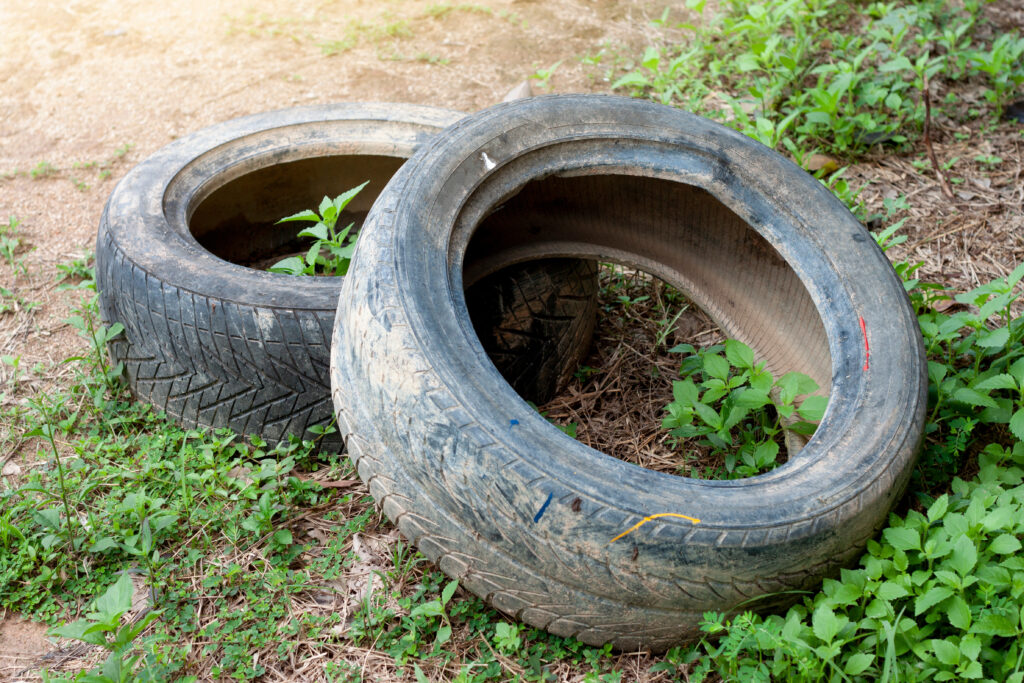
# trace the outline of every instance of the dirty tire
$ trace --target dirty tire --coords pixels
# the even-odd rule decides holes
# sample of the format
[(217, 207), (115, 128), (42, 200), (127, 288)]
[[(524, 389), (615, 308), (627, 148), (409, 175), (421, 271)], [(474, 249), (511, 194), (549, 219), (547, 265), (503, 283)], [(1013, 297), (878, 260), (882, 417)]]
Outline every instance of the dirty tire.
[[(340, 302), (332, 355), (332, 383), (339, 422), (360, 475), (384, 511), (425, 555), (491, 605), (528, 623), (593, 644), (660, 650), (695, 637), (700, 616), (707, 610), (778, 608), (794, 597), (779, 592), (816, 587), (822, 576), (855, 559), (904, 489), (920, 443), (926, 399), (925, 359), (916, 321), (897, 276), (869, 234), (821, 184), (781, 156), (736, 132), (695, 116), (652, 103), (606, 96), (552, 96), (500, 105), (463, 119), (425, 147), (397, 174), (371, 213)], [(466, 314), (460, 282), (517, 261), (548, 256), (612, 260), (651, 272), (686, 292), (731, 336), (749, 343), (775, 374), (800, 369), (830, 391), (830, 405), (814, 438), (788, 463), (762, 476), (730, 481), (695, 480), (647, 470), (597, 452), (563, 434), (526, 405), (494, 371)]]
[[(186, 427), (230, 428), (243, 434), (258, 434), (272, 446), (291, 435), (315, 439), (313, 428), (333, 423), (329, 384), (329, 344), (343, 278), (297, 278), (246, 266), (272, 263), (303, 245), (291, 241), (298, 229), (274, 224), (278, 218), (318, 205), (324, 194), (333, 196), (368, 179), (372, 182), (350, 205), (341, 220), (361, 223), (376, 196), (409, 156), (440, 129), (461, 117), (461, 113), (429, 107), (394, 104), (348, 104), (297, 108), (255, 115), (212, 126), (168, 145), (132, 170), (113, 191), (103, 214), (96, 243), (97, 279), (103, 320), (123, 323), (126, 332), (108, 346), (113, 363), (124, 363), (128, 385), (136, 397), (155, 406)], [(502, 291), (539, 297), (534, 301), (507, 300), (510, 310), (532, 308), (545, 326), (554, 317), (564, 322), (544, 330), (550, 337), (535, 340), (533, 374), (555, 382), (562, 367), (575, 364), (589, 342), (594, 317), (597, 283), (594, 264), (565, 259), (527, 264), (497, 274)], [(341, 450), (343, 441), (336, 432), (320, 441), (325, 450)], [(532, 388), (550, 394), (556, 387), (540, 384)], [(520, 322), (529, 333), (531, 320)], [(535, 286), (543, 278), (549, 289)]]

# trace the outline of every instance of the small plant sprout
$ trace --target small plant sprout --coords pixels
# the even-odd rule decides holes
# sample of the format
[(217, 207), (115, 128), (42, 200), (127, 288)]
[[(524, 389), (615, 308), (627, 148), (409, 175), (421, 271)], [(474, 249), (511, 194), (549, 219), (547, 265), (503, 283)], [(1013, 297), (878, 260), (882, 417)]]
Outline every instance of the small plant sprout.
[(0, 253), (3, 257), (16, 272), (20, 263), (16, 260), (15, 254), (21, 245), (17, 229), (21, 222), (14, 216), (10, 216), (6, 226), (0, 224)]
[(540, 88), (546, 91), (551, 90), (550, 80), (553, 75), (562, 62), (561, 59), (546, 69), (539, 69), (533, 74), (529, 78), (537, 81)]
[(47, 161), (41, 161), (30, 171), (30, 175), (33, 180), (47, 177), (57, 172), (58, 170), (54, 165)]
[(325, 196), (319, 207), (319, 213), (311, 210), (306, 210), (281, 219), (277, 223), (301, 221), (316, 223), (311, 227), (300, 231), (297, 236), (314, 238), (314, 242), (304, 257), (294, 256), (283, 259), (269, 268), (270, 271), (292, 275), (346, 275), (355, 246), (356, 235), (349, 236), (355, 223), (350, 223), (340, 231), (336, 229), (338, 219), (345, 208), (351, 201), (369, 182), (368, 181), (332, 199)]

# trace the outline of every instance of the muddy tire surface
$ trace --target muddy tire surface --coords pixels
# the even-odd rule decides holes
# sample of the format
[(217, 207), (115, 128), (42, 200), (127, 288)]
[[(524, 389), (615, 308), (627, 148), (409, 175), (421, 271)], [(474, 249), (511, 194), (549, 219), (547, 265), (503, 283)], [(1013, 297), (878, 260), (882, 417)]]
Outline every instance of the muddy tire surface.
[[(122, 363), (132, 393), (188, 427), (229, 428), (244, 434), (258, 434), (272, 446), (290, 435), (316, 439), (316, 428), (333, 424), (329, 382), (329, 347), (343, 278), (290, 276), (262, 270), (283, 256), (309, 247), (295, 240), (296, 224), (274, 225), (279, 218), (317, 206), (324, 195), (334, 196), (369, 179), (369, 185), (350, 203), (338, 224), (362, 223), (374, 200), (413, 151), (464, 114), (432, 107), (397, 104), (341, 104), (297, 108), (259, 114), (218, 124), (175, 141), (135, 167), (115, 188), (102, 215), (96, 245), (97, 279), (103, 320), (123, 323), (126, 332), (108, 346), (113, 363)], [(530, 343), (506, 348), (499, 365), (517, 351), (532, 359), (525, 370), (516, 364), (523, 390), (543, 397), (555, 391), (563, 368), (575, 365), (588, 344), (596, 305), (596, 268), (593, 263), (564, 259), (525, 264), (498, 274), (490, 285), (504, 295), (496, 299), (477, 286), (476, 297), (495, 308), (480, 314), (502, 320), (503, 311), (517, 314), (506, 335), (529, 336)], [(335, 431), (320, 442), (324, 449), (341, 450), (343, 442)]]
[[(784, 591), (807, 589), (857, 557), (903, 491), (920, 445), (926, 398), (926, 368), (921, 337), (902, 285), (869, 233), (818, 181), (762, 145), (712, 122), (652, 103), (607, 96), (553, 96), (499, 105), (462, 120), (426, 146), (399, 171), (367, 219), (359, 250), (341, 295), (332, 355), (332, 383), (339, 422), (360, 475), (389, 518), (439, 567), (495, 607), (533, 625), (590, 643), (660, 650), (695, 637), (704, 611), (779, 607), (795, 599)], [(792, 369), (811, 375), (831, 398), (818, 431), (800, 452), (772, 472), (741, 480), (705, 481), (655, 472), (606, 456), (566, 436), (528, 406), (494, 369), (466, 313), (461, 283), (491, 274), (512, 263), (552, 256), (615, 261), (653, 273), (690, 296), (729, 335), (750, 345), (776, 377)]]

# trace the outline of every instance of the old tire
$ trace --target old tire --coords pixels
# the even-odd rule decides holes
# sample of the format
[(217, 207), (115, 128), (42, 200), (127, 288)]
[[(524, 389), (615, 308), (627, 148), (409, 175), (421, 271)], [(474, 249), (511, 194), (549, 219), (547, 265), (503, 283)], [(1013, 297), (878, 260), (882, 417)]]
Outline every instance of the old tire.
[[(605, 96), (553, 96), (500, 105), (463, 119), (423, 149), (396, 175), (367, 220), (363, 241), (341, 295), (332, 356), (332, 382), (339, 420), (358, 471), (385, 512), (430, 559), (491, 605), (531, 624), (590, 643), (659, 650), (693, 637), (705, 610), (758, 609), (795, 599), (779, 592), (808, 588), (859, 553), (905, 487), (921, 438), (926, 396), (925, 359), (916, 321), (899, 280), (869, 234), (833, 195), (798, 167), (753, 140), (709, 121), (652, 103)], [(797, 456), (768, 474), (734, 481), (693, 480), (644, 469), (599, 453), (568, 437), (531, 410), (496, 373), (473, 333), (460, 287), (461, 278), (541, 255), (615, 260), (651, 272), (688, 293), (730, 335), (749, 343), (774, 373), (802, 370), (830, 390), (830, 406), (816, 434)]]
[[(430, 107), (395, 104), (345, 104), (281, 110), (228, 121), (177, 140), (132, 169), (111, 194), (101, 220), (96, 246), (97, 278), (103, 320), (123, 323), (126, 332), (108, 346), (113, 363), (123, 363), (131, 392), (188, 427), (228, 427), (243, 434), (258, 434), (272, 445), (291, 435), (315, 439), (315, 429), (333, 423), (329, 385), (329, 345), (342, 278), (298, 278), (243, 266), (291, 250), (295, 227), (273, 225), (278, 218), (316, 205), (325, 194), (335, 195), (368, 179), (371, 184), (349, 205), (346, 219), (361, 222), (376, 196), (413, 151), (463, 114)], [(595, 264), (566, 259), (530, 264), (500, 274), (505, 289), (525, 298), (501, 301), (512, 307), (537, 311), (541, 320), (520, 317), (513, 332), (529, 333), (538, 323), (549, 336), (533, 335), (530, 344), (514, 347), (533, 359), (533, 376), (548, 378), (523, 389), (550, 394), (562, 368), (576, 360), (587, 342), (593, 322), (597, 282)], [(340, 450), (341, 436), (333, 433), (320, 442), (325, 449)], [(553, 329), (547, 322), (553, 317), (564, 321)]]

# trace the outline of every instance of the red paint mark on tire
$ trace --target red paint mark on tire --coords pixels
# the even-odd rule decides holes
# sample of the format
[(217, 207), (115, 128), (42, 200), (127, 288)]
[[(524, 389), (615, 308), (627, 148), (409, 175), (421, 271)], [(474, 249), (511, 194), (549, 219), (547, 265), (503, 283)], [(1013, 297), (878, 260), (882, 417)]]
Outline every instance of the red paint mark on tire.
[(859, 321), (864, 340), (865, 354), (865, 363), (862, 370), (866, 371), (869, 369), (870, 349), (866, 327), (866, 324), (862, 316)]

